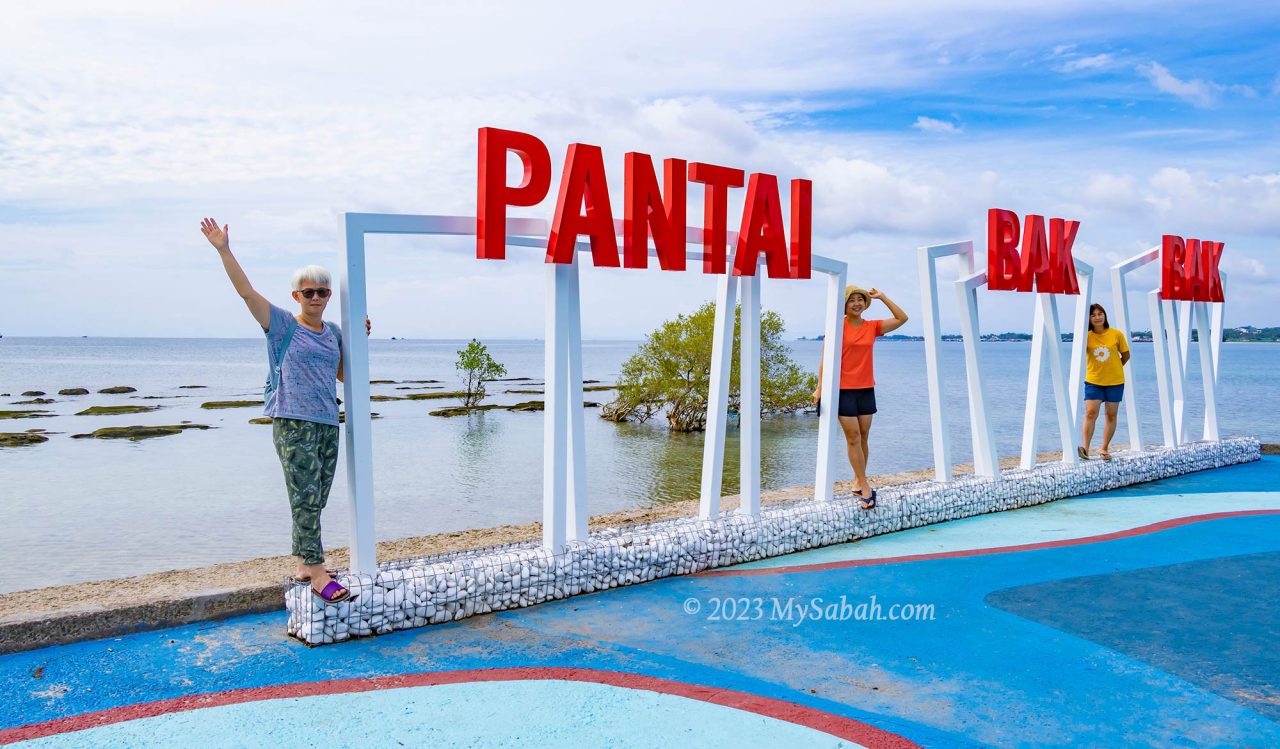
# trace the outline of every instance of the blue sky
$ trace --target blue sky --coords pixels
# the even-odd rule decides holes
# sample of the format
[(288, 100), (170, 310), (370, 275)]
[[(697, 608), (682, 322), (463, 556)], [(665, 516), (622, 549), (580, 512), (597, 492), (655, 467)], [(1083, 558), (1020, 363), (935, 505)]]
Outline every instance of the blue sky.
[[(357, 8), (338, 3), (72, 4), (7, 9), (0, 45), (0, 334), (255, 336), (255, 329), (196, 227), (204, 214), (231, 223), (233, 247), (260, 291), (284, 305), (290, 270), (311, 261), (339, 270), (339, 216), (344, 211), (474, 214), (476, 128), (488, 125), (529, 131), (547, 142), (558, 174), (568, 142), (601, 144), (614, 190), (620, 192), (622, 156), (629, 149), (814, 180), (815, 251), (851, 262), (853, 280), (883, 289), (912, 313), (921, 304), (914, 251), (920, 245), (972, 238), (982, 250), (987, 207), (1081, 220), (1077, 256), (1101, 269), (1157, 243), (1165, 232), (1225, 241), (1224, 269), (1230, 276), (1227, 324), (1280, 325), (1271, 297), (1280, 289), (1280, 17), (1269, 4), (1078, 3), (902, 3), (891, 8), (829, 3), (648, 3), (620, 9), (590, 3), (374, 4)], [(537, 337), (542, 331), (542, 271), (537, 253), (514, 252), (502, 263), (476, 261), (466, 241), (384, 240), (370, 244), (370, 299), (379, 334), (415, 337)], [(706, 275), (590, 270), (583, 277), (587, 337), (640, 337), (662, 320), (710, 298), (713, 281)], [(818, 282), (766, 282), (764, 304), (783, 313), (794, 336), (817, 333), (822, 312)], [(985, 330), (1026, 329), (1032, 302), (1019, 294), (989, 293), (982, 299)], [(550, 218), (550, 201), (514, 214)], [(956, 310), (943, 303), (944, 329), (956, 330)], [(700, 220), (700, 195), (690, 189), (691, 223)], [(1151, 270), (1138, 276), (1139, 288), (1156, 283)], [(919, 333), (918, 315), (903, 332)]]

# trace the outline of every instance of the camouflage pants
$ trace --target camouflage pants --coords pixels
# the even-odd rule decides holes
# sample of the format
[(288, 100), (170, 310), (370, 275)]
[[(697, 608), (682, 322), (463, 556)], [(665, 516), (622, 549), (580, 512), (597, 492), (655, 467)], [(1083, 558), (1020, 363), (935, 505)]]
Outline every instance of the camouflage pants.
[(320, 526), (321, 513), (326, 504), (334, 476), (338, 455), (339, 427), (296, 419), (274, 418), (273, 423), (273, 441), (283, 469), (292, 512), (292, 553), (308, 565), (322, 564), (324, 560)]

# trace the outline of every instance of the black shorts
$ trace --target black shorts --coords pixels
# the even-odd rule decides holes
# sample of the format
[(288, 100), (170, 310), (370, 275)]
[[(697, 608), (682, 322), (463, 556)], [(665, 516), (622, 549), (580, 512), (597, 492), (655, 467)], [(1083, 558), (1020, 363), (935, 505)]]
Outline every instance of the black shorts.
[[(875, 414), (877, 410), (874, 388), (862, 388), (858, 389), (840, 389), (839, 397), (838, 415), (850, 417)], [(819, 404), (819, 415), (821, 412), (821, 404)]]

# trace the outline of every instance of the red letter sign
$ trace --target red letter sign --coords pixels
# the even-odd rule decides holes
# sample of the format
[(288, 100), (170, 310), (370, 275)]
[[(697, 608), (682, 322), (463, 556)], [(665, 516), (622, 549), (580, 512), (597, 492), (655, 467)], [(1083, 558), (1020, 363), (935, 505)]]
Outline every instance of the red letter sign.
[[(494, 128), (481, 128), (479, 132), (478, 163), (477, 257), (483, 259), (505, 259), (505, 224), (507, 205), (532, 206), (540, 202), (549, 190), (551, 173), (550, 158), (546, 146), (538, 138), (525, 133)], [(506, 185), (507, 155), (508, 151), (517, 153), (523, 163), (524, 177), (518, 188)]]
[(1017, 246), (1019, 238), (1019, 228), (1017, 214), (1009, 210), (992, 208), (988, 213), (988, 288), (992, 290), (1017, 290), (1021, 274)]
[(988, 211), (988, 289), (995, 290), (1035, 291), (1042, 293), (1074, 295), (1080, 293), (1072, 255), (1072, 248), (1080, 222), (1054, 218), (1050, 219), (1047, 244), (1046, 242), (1044, 216), (1031, 214), (1026, 217), (1025, 229), (1022, 233), (1022, 250), (1018, 251), (1019, 227), (1017, 214), (1011, 211), (993, 208)]
[(1185, 243), (1182, 237), (1174, 235), (1163, 235), (1162, 240), (1162, 298), (1166, 300), (1177, 300), (1188, 299), (1185, 267), (1186, 253)]
[(752, 173), (749, 179), (745, 206), (735, 255), (734, 276), (755, 276), (758, 256), (761, 251), (765, 253), (770, 278), (791, 278), (786, 239), (783, 226), (777, 179), (774, 175)]
[(1225, 244), (1208, 240), (1186, 239), (1176, 235), (1163, 235), (1162, 240), (1162, 274), (1161, 295), (1164, 300), (1207, 302), (1224, 302), (1224, 293), (1219, 266)]
[(1052, 284), (1050, 274), (1050, 258), (1045, 233), (1044, 216), (1031, 214), (1026, 217), (1023, 231), (1019, 282), (1017, 287), (1018, 291), (1027, 292), (1032, 290), (1033, 284), (1041, 292), (1049, 291)]
[(811, 180), (793, 179), (791, 183), (791, 266), (792, 278), (807, 279), (811, 277), (812, 256), (811, 247), (812, 201), (812, 184)]
[(1209, 302), (1225, 302), (1224, 291), (1219, 266), (1225, 243), (1202, 240), (1201, 247), (1203, 258), (1202, 266), (1206, 271), (1208, 277), (1207, 284)]
[(548, 241), (547, 262), (566, 263), (573, 262), (577, 237), (582, 234), (589, 234), (594, 266), (618, 267), (620, 263), (601, 150), (598, 146), (583, 144), (571, 144), (568, 150), (553, 222)]
[(624, 168), (625, 175), (624, 242), (624, 268), (647, 268), (649, 235), (652, 233), (660, 267), (664, 270), (682, 271), (686, 269), (686, 161), (678, 159), (665, 159), (664, 164), (664, 191), (660, 193), (652, 161), (649, 154), (630, 152), (625, 155)]
[(1050, 276), (1051, 280), (1047, 289), (1040, 286), (1041, 281), (1037, 279), (1037, 286), (1040, 291), (1048, 291), (1052, 293), (1075, 295), (1079, 294), (1078, 280), (1075, 272), (1072, 248), (1079, 226), (1079, 221), (1065, 221), (1060, 218), (1051, 218), (1050, 223), (1050, 259), (1051, 265)]
[(727, 210), (728, 188), (744, 186), (744, 171), (695, 161), (689, 166), (689, 180), (705, 184), (704, 213), (704, 273), (726, 273)]

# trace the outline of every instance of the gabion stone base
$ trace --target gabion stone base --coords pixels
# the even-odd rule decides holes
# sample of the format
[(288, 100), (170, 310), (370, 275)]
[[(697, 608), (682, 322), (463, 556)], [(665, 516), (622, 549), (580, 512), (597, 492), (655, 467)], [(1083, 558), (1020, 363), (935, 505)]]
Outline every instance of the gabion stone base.
[(853, 497), (845, 495), (827, 503), (810, 500), (767, 506), (758, 518), (730, 513), (713, 520), (688, 518), (603, 530), (554, 554), (533, 542), (384, 563), (376, 575), (341, 575), (338, 579), (353, 592), (349, 601), (325, 606), (304, 584), (287, 587), (288, 633), (311, 646), (423, 626), (676, 575), (683, 575), (970, 516), (1036, 505), (1064, 498), (1260, 459), (1260, 443), (1255, 438), (1235, 438), (1131, 454), (1117, 454), (1112, 462), (1090, 461), (1074, 467), (1059, 463), (1042, 464), (1031, 470), (1010, 470), (998, 481), (968, 476), (946, 484), (928, 481), (880, 489), (877, 509), (862, 511)]

